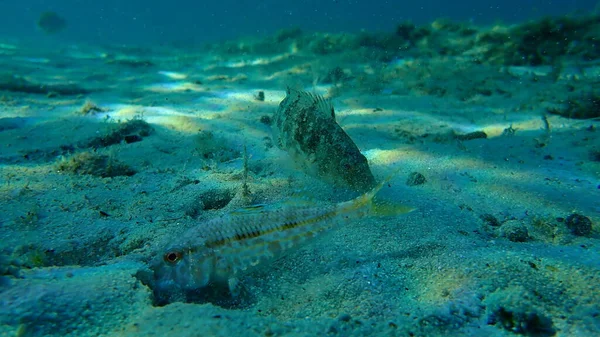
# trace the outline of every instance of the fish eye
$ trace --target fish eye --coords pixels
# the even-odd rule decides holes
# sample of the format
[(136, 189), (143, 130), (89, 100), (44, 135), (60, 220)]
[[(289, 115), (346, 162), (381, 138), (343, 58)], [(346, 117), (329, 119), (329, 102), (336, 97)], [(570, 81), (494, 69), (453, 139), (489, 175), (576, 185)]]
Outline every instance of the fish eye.
[(178, 251), (170, 251), (166, 253), (165, 253), (163, 257), (163, 259), (164, 261), (169, 263), (174, 264), (178, 262), (182, 259), (182, 253)]

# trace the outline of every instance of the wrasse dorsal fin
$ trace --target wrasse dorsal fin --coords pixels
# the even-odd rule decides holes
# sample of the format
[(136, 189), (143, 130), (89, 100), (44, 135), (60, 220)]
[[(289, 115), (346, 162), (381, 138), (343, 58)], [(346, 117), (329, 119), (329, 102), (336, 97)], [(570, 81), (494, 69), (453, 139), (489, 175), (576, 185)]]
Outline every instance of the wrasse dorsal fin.
[(288, 206), (311, 207), (319, 206), (323, 206), (325, 204), (332, 204), (332, 201), (322, 200), (322, 196), (314, 197), (319, 192), (317, 192), (309, 187), (298, 189), (293, 190), (287, 198), (284, 198), (280, 204)]
[(238, 215), (247, 214), (260, 213), (264, 212), (267, 208), (267, 204), (256, 204), (237, 209), (229, 213), (229, 214)]

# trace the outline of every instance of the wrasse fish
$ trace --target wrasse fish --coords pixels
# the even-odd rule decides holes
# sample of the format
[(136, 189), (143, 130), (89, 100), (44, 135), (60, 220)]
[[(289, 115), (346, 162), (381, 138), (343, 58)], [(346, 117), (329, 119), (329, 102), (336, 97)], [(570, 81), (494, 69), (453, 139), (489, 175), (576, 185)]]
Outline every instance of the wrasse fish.
[(232, 295), (236, 296), (238, 292), (238, 278), (241, 273), (281, 255), (285, 251), (297, 246), (320, 233), (357, 220), (369, 215), (391, 215), (407, 213), (414, 209), (400, 205), (383, 204), (373, 200), (374, 196), (389, 180), (385, 180), (370, 191), (352, 200), (336, 204), (326, 205), (299, 203), (287, 203), (270, 206), (259, 205), (241, 209), (192, 228), (181, 237), (178, 242), (168, 247), (161, 256), (157, 258), (151, 267), (154, 271), (155, 285), (162, 290), (195, 290), (215, 283), (227, 285)]
[(365, 157), (351, 138), (336, 121), (334, 108), (331, 102), (319, 95), (300, 90), (296, 90), (288, 87), (286, 91), (286, 97), (281, 101), (277, 110), (273, 116), (273, 140), (276, 146), (287, 152), (298, 167), (318, 178), (335, 185), (349, 187), (362, 193), (369, 191), (377, 184)]

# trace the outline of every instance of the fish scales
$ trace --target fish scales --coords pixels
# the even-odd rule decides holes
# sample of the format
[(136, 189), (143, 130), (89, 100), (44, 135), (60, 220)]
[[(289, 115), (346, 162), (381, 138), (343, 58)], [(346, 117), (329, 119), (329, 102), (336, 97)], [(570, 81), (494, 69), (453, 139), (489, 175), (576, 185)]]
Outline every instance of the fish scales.
[(370, 170), (367, 159), (360, 151), (356, 144), (336, 121), (334, 108), (331, 102), (319, 95), (299, 90), (288, 88), (285, 95), (273, 117), (273, 140), (277, 147), (287, 152), (295, 163), (306, 172), (333, 184), (363, 193), (376, 186), (376, 182)]
[(238, 216), (234, 221), (226, 224), (233, 228), (227, 231), (228, 235), (218, 235), (219, 239), (212, 241), (206, 241), (205, 246), (215, 250), (216, 260), (220, 263), (219, 270), (223, 270), (226, 274), (230, 272), (236, 273), (257, 265), (262, 260), (275, 257), (285, 250), (298, 246), (301, 242), (330, 227), (335, 223), (334, 218), (335, 209), (325, 213), (321, 209), (287, 210), (270, 213), (266, 212), (256, 216)]
[[(236, 211), (193, 228), (184, 234), (177, 242), (166, 249), (162, 257), (157, 259), (153, 265), (156, 284), (158, 288), (191, 290), (201, 288), (213, 283), (226, 283), (234, 295), (237, 291), (237, 278), (240, 273), (258, 265), (262, 262), (276, 258), (283, 252), (297, 246), (320, 233), (366, 216), (373, 209), (372, 198), (383, 185), (382, 183), (371, 191), (355, 199), (332, 205), (313, 205), (286, 203), (277, 206), (254, 206)], [(401, 214), (411, 210), (403, 208)]]

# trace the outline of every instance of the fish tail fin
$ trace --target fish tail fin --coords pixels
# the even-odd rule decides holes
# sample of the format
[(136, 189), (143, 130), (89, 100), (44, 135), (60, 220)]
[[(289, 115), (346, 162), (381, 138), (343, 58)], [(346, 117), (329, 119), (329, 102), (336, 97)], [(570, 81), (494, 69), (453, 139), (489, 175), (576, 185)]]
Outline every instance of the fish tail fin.
[(376, 216), (383, 216), (381, 217), (394, 216), (409, 213), (415, 210), (416, 208), (411, 206), (393, 202), (385, 200), (372, 199), (371, 204), (372, 213)]
[(378, 184), (372, 189), (354, 200), (354, 205), (357, 207), (368, 207), (374, 216), (393, 216), (408, 213), (416, 209), (413, 207), (397, 203), (392, 200), (386, 200), (382, 198), (376, 198), (376, 195), (380, 192), (382, 188), (390, 182), (394, 176), (396, 176), (397, 171), (396, 171)]

